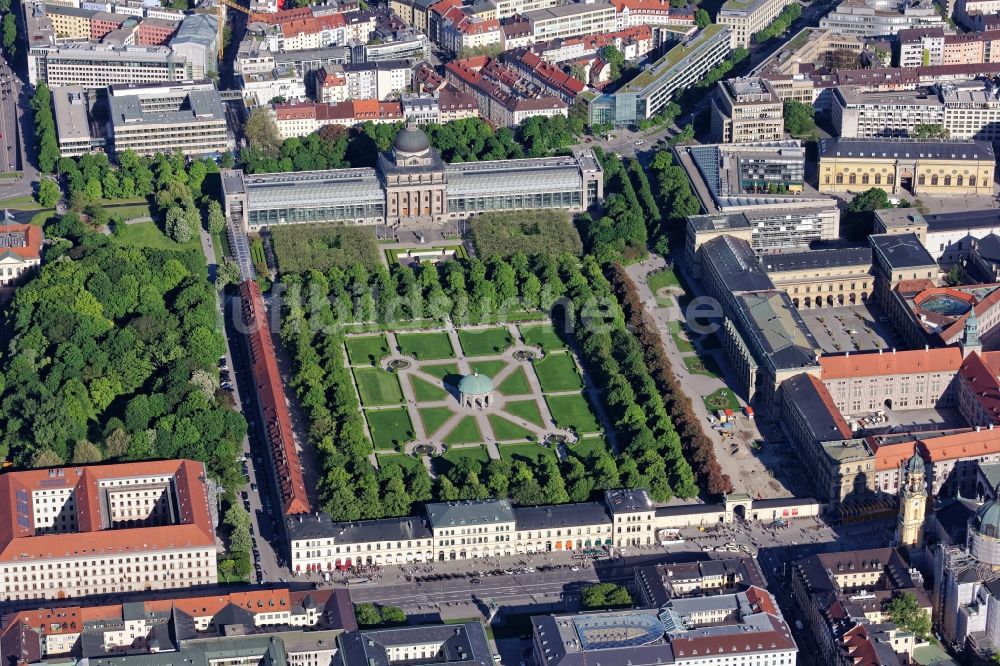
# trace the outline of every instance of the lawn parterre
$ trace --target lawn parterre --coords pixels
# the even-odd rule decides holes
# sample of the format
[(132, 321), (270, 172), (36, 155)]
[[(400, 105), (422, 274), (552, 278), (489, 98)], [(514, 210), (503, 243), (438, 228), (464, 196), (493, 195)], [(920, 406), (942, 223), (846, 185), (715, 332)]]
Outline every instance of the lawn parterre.
[(402, 402), (402, 394), (397, 376), (393, 374), (378, 368), (354, 368), (355, 380), (362, 404), (368, 406), (394, 405)]
[(395, 408), (391, 409), (367, 410), (366, 414), (375, 449), (380, 451), (389, 450), (399, 450), (405, 443), (414, 439), (415, 435), (407, 410), (403, 408)]
[(525, 343), (530, 346), (537, 346), (541, 348), (544, 353), (566, 349), (566, 344), (556, 333), (552, 324), (548, 323), (546, 324), (532, 325), (523, 325), (519, 326), (520, 333)]
[(474, 443), (478, 443), (483, 441), (483, 436), (475, 418), (471, 416), (466, 416), (444, 437), (443, 442), (448, 445)]
[(571, 355), (567, 353), (557, 353), (548, 355), (542, 359), (534, 362), (533, 366), (543, 392), (555, 392), (582, 389), (583, 382)]
[(496, 387), (498, 392), (506, 396), (519, 396), (531, 394), (531, 388), (523, 367), (519, 367), (509, 375)]
[(534, 443), (527, 443), (525, 444), (501, 444), (498, 447), (503, 457), (512, 461), (520, 458), (533, 463), (537, 463), (546, 458), (555, 458), (556, 455), (553, 449)]
[(389, 354), (389, 348), (384, 335), (372, 335), (370, 336), (351, 336), (345, 339), (345, 344), (351, 364), (356, 365), (362, 365), (366, 364), (375, 366), (381, 358)]
[(459, 331), (458, 334), (465, 356), (493, 356), (501, 354), (513, 343), (509, 331), (503, 327), (494, 327), (481, 329), (464, 329)]
[(431, 384), (422, 378), (415, 376), (410, 376), (409, 378), (415, 399), (419, 402), (434, 402), (446, 400), (449, 396), (446, 390)]
[(528, 400), (510, 401), (506, 402), (503, 410), (509, 414), (525, 420), (539, 427), (544, 427), (543, 419), (537, 402), (533, 399)]
[(556, 425), (562, 428), (572, 429), (578, 433), (593, 433), (599, 431), (599, 426), (593, 414), (585, 397), (581, 393), (555, 396), (546, 396), (546, 401)]
[(412, 333), (398, 333), (396, 338), (400, 353), (411, 356), (420, 360), (432, 360), (454, 358), (454, 353), (450, 340), (446, 332)]
[(444, 363), (436, 364), (421, 364), (421, 370), (425, 373), (443, 380), (449, 376), (458, 376), (458, 365), (455, 363)]
[(500, 415), (496, 414), (489, 414), (488, 419), (494, 434), (494, 438), (499, 441), (527, 440), (533, 436), (532, 432)]
[(418, 413), (422, 422), (426, 433), (431, 438), (448, 420), (454, 416), (454, 412), (450, 408), (444, 407), (427, 407), (418, 409)]

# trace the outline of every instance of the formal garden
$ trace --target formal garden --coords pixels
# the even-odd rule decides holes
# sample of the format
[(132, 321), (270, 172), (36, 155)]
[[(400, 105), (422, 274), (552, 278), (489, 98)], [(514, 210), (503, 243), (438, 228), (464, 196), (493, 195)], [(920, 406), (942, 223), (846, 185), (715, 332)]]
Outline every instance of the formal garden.
[(344, 349), (376, 459), (392, 461), (402, 455), (419, 458), (435, 472), (444, 472), (464, 458), (470, 457), (485, 463), (492, 459), (521, 460), (536, 464), (550, 457), (557, 461), (577, 446), (591, 455), (607, 450), (600, 424), (591, 406), (595, 390), (588, 390), (577, 360), (549, 322), (523, 324), (465, 326), (403, 332), (351, 334), (344, 337)]

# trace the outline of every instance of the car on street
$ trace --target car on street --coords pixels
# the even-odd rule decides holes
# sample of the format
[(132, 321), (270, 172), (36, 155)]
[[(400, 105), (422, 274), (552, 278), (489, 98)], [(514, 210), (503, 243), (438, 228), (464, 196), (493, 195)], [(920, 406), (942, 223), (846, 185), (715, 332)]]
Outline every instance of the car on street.
[(474, 578), (471, 580), (471, 584), (480, 584), (482, 583), (481, 579), (477, 578)]
[(638, 140), (634, 142), (635, 147), (636, 146), (640, 146), (643, 145), (644, 141), (642, 140)]
[[(250, 483), (251, 491), (257, 492), (257, 484), (255, 483)], [(269, 504), (268, 500), (264, 500), (264, 502), (265, 506)]]

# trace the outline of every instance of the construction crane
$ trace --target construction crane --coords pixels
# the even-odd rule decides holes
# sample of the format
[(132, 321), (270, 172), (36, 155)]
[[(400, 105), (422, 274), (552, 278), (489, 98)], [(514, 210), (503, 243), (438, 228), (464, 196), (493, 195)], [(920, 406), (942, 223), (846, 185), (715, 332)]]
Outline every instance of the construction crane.
[(225, 8), (228, 7), (244, 13), (249, 17), (247, 21), (262, 20), (266, 20), (266, 16), (253, 12), (232, 0), (216, 0), (216, 4), (218, 13), (218, 25), (217, 32), (218, 54), (220, 62), (223, 56), (224, 44), (223, 36), (226, 14)]

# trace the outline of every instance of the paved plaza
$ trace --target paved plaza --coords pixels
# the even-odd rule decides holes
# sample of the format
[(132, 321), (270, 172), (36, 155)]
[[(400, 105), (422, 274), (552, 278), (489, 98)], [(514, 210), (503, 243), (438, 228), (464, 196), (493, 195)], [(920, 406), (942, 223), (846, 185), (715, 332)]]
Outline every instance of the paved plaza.
[(836, 307), (825, 307), (817, 309), (802, 308), (798, 311), (825, 353), (835, 354), (849, 352), (862, 352), (900, 347), (891, 325), (880, 308), (873, 304), (860, 304), (860, 305)]

